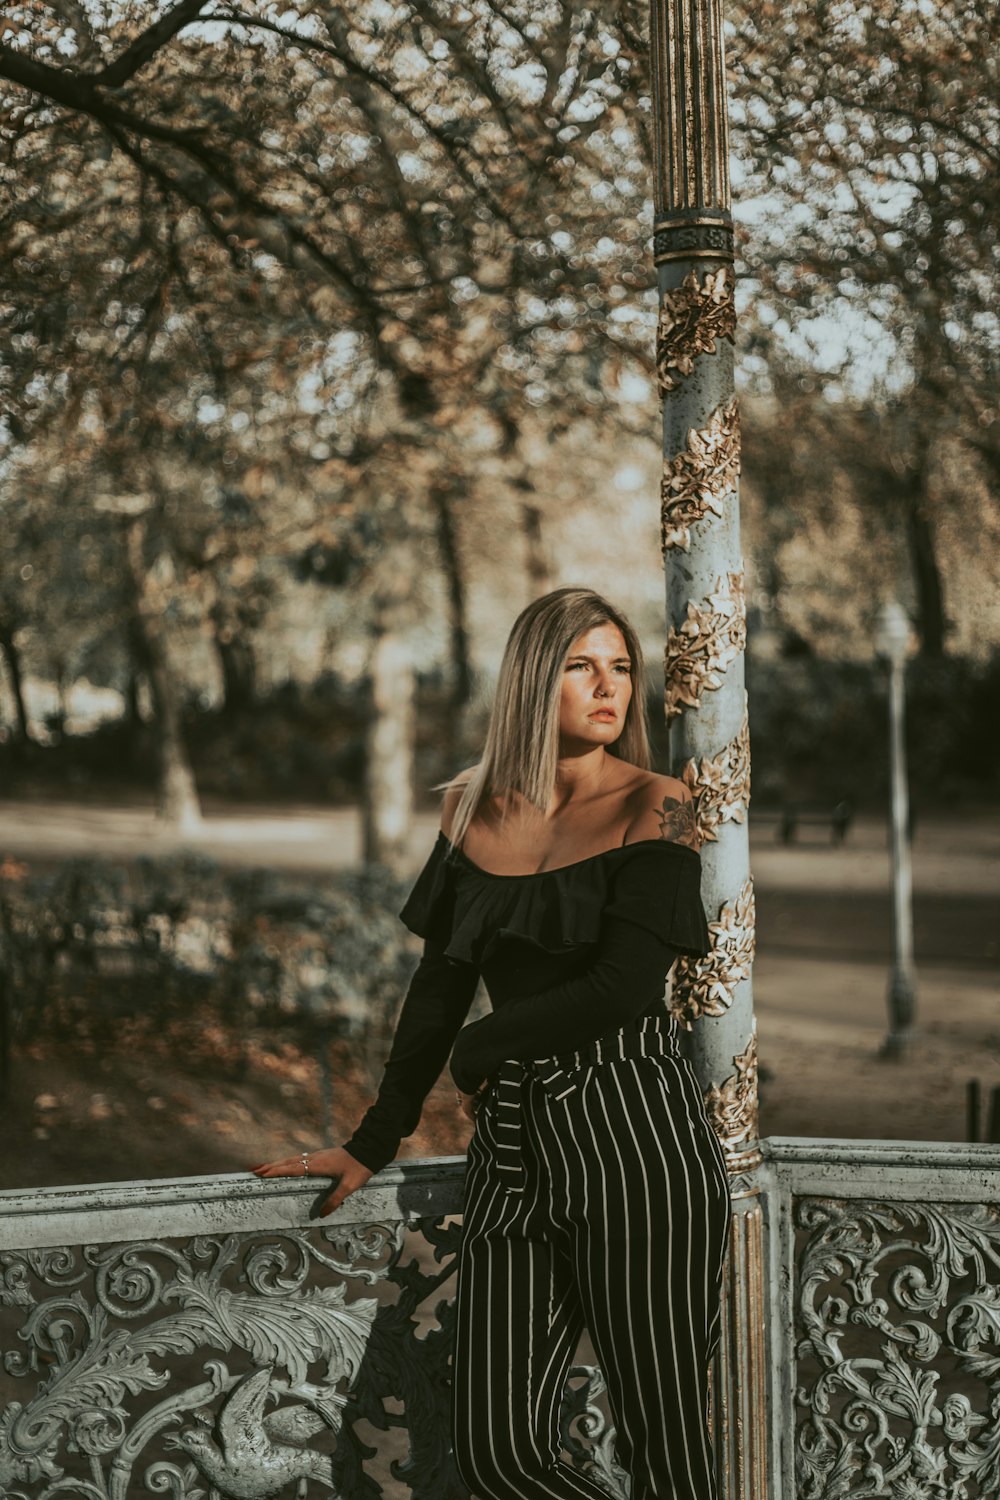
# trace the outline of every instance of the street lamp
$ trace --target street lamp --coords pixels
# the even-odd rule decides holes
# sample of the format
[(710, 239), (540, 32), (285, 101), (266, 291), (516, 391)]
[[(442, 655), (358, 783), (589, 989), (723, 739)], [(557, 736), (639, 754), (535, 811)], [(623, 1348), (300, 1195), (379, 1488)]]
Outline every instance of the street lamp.
[(904, 668), (911, 636), (910, 622), (903, 608), (894, 600), (883, 604), (875, 621), (874, 642), (877, 655), (887, 662), (889, 669), (889, 699), (892, 885), (893, 889), (893, 963), (888, 992), (889, 1030), (883, 1042), (880, 1056), (893, 1059), (904, 1057), (913, 1041), (916, 992), (913, 953), (912, 898), (912, 875), (904, 733)]

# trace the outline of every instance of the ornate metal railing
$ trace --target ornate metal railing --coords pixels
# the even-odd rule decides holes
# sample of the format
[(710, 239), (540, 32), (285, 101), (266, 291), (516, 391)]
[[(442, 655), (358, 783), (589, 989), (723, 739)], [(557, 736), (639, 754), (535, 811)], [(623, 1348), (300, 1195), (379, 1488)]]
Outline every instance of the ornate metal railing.
[(450, 1282), (459, 1227), (451, 1217), (461, 1201), (461, 1161), (444, 1159), (387, 1171), (328, 1220), (309, 1220), (318, 1203), (316, 1183), (221, 1177), (6, 1194), (0, 1200), (0, 1316), (5, 1410), (0, 1422), (0, 1488), (6, 1495), (121, 1500), (134, 1493), (197, 1500), (211, 1494), (259, 1500), (280, 1492), (377, 1496), (383, 1491), (438, 1498), (465, 1495), (449, 1465), (446, 1405)]
[[(319, 1201), (314, 1183), (223, 1177), (0, 1194), (0, 1488), (5, 1496), (113, 1500), (155, 1494), (174, 1500), (266, 1500), (281, 1493), (456, 1500), (466, 1495), (449, 1457), (447, 1370), (463, 1159), (445, 1158), (388, 1169), (326, 1221), (311, 1219)], [(1000, 1493), (1000, 1150), (991, 1146), (773, 1139), (766, 1142), (760, 1189), (766, 1224), (770, 1386), (767, 1405), (770, 1491), (779, 1500), (971, 1500)], [(568, 1456), (613, 1494), (625, 1494), (591, 1366), (574, 1369), (563, 1408), (563, 1433)]]
[(966, 1500), (1000, 1493), (1000, 1149), (972, 1145), (770, 1138), (765, 1144), (762, 1192), (769, 1232), (771, 1367), (769, 1410), (773, 1494), (785, 1500)]
[[(450, 1459), (447, 1370), (464, 1158), (442, 1158), (388, 1169), (327, 1220), (311, 1219), (320, 1201), (314, 1181), (216, 1177), (0, 1194), (0, 1494), (37, 1500), (66, 1495), (92, 1500), (166, 1494), (170, 1500), (265, 1500), (278, 1493), (453, 1500), (466, 1496)], [(609, 1437), (599, 1407), (600, 1379), (590, 1367), (575, 1368), (563, 1407), (564, 1440), (570, 1459), (615, 1489)]]

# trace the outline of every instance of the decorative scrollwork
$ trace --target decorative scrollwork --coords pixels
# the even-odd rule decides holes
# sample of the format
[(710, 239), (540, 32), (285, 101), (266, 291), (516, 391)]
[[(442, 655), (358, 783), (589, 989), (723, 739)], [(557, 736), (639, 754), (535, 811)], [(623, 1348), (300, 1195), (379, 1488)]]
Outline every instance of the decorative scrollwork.
[[(205, 1480), (219, 1495), (264, 1500), (293, 1482), (316, 1479), (331, 1487), (331, 1456), (309, 1443), (315, 1432), (340, 1430), (349, 1384), (356, 1383), (369, 1350), (379, 1304), (374, 1298), (348, 1297), (345, 1284), (331, 1284), (326, 1239), (317, 1232), (292, 1231), (279, 1235), (252, 1234), (45, 1251), (4, 1252), (4, 1328), (11, 1329), (16, 1312), (26, 1313), (16, 1331), (24, 1352), (8, 1348), (3, 1363), (9, 1377), (26, 1379), (26, 1399), (9, 1401), (0, 1420), (0, 1490), (14, 1496), (37, 1484), (108, 1500), (124, 1500), (136, 1464), (143, 1460), (147, 1487), (180, 1500), (203, 1500)], [(355, 1257), (382, 1256), (387, 1242), (402, 1247), (402, 1234), (393, 1226), (370, 1226), (354, 1242)], [(420, 1356), (402, 1350), (412, 1325), (379, 1353), (382, 1364), (419, 1368)], [(399, 1275), (411, 1295), (439, 1285), (447, 1270), (425, 1278)], [(387, 1281), (397, 1274), (398, 1250), (377, 1272)], [(183, 1452), (180, 1464), (165, 1457), (171, 1446)]]
[(333, 1248), (334, 1254), (330, 1255), (315, 1247), (313, 1256), (337, 1274), (355, 1277), (370, 1284), (384, 1278), (394, 1265), (402, 1248), (405, 1225), (401, 1220), (393, 1224), (358, 1225), (348, 1226), (344, 1229), (330, 1228), (323, 1231), (322, 1240)]
[(657, 335), (657, 370), (660, 389), (665, 394), (679, 387), (683, 379), (692, 373), (695, 361), (701, 354), (715, 354), (718, 341), (734, 342), (736, 325), (735, 294), (735, 276), (732, 267), (723, 265), (700, 276), (694, 268), (687, 274), (679, 287), (665, 292), (660, 307)]
[(997, 1495), (1000, 1488), (1000, 1208), (996, 1204), (917, 1203), (798, 1198), (794, 1219), (799, 1233), (795, 1297), (796, 1345), (796, 1492), (852, 1500), (882, 1495), (897, 1500), (960, 1500)]
[(615, 1432), (595, 1400), (607, 1389), (599, 1367), (582, 1365), (571, 1368), (560, 1416), (560, 1434), (563, 1447), (576, 1467), (587, 1474), (614, 1500), (629, 1500), (629, 1477), (614, 1458)]
[(755, 949), (755, 904), (752, 877), (747, 876), (733, 904), (724, 904), (717, 920), (708, 924), (712, 946), (708, 954), (700, 957), (680, 957), (676, 962), (670, 1003), (672, 1012), (680, 1025), (689, 1030), (701, 1016), (719, 1017), (725, 1014), (733, 1003), (736, 986), (749, 977)]
[(668, 723), (688, 708), (700, 708), (703, 693), (722, 687), (726, 669), (744, 649), (746, 640), (745, 582), (743, 572), (730, 572), (717, 578), (713, 592), (700, 603), (688, 602), (686, 619), (680, 627), (671, 629), (665, 648), (665, 712)]
[(720, 1141), (731, 1177), (739, 1177), (759, 1162), (760, 1154), (758, 1143), (758, 1069), (756, 1027), (755, 1022), (745, 1051), (733, 1058), (736, 1071), (720, 1085), (714, 1085), (705, 1092), (706, 1108)]
[[(0, 1258), (0, 1332), (7, 1383), (24, 1382), (0, 1414), (0, 1494), (13, 1500), (71, 1494), (78, 1500), (123, 1500), (142, 1489), (175, 1500), (268, 1500), (349, 1495), (377, 1500), (384, 1455), (366, 1439), (370, 1430), (390, 1434), (392, 1479), (419, 1496), (466, 1500), (451, 1454), (449, 1382), (455, 1306), (447, 1295), (456, 1266), (462, 1223), (452, 1216), (268, 1233), (249, 1232), (37, 1251), (6, 1250)], [(567, 1386), (563, 1414), (572, 1460), (619, 1500), (612, 1432), (591, 1397), (602, 1389), (599, 1371), (576, 1369), (587, 1377), (589, 1394)], [(380, 1283), (379, 1297), (358, 1295), (358, 1289)]]
[[(88, 1247), (84, 1250), (84, 1259), (96, 1271), (96, 1294), (101, 1305), (116, 1317), (134, 1319), (145, 1316), (157, 1305), (164, 1289), (164, 1275), (169, 1278), (176, 1265), (176, 1258), (164, 1247), (149, 1243), (108, 1249)], [(156, 1255), (165, 1255), (170, 1263), (165, 1273), (154, 1264)], [(197, 1257), (202, 1246), (197, 1241), (192, 1247), (192, 1255)]]
[(691, 792), (695, 807), (696, 822), (703, 842), (717, 842), (720, 825), (745, 822), (748, 815), (750, 794), (750, 756), (748, 711), (745, 696), (744, 718), (737, 734), (715, 757), (698, 760), (691, 758), (678, 773)]
[(0, 1255), (0, 1307), (9, 1306), (29, 1307), (34, 1304), (30, 1288), (32, 1273), (42, 1278), (50, 1285), (72, 1286), (87, 1278), (87, 1270), (79, 1271), (71, 1253), (62, 1248), (27, 1250), (18, 1256)]
[(733, 397), (713, 412), (705, 429), (688, 429), (685, 451), (665, 458), (661, 483), (661, 543), (664, 553), (671, 548), (690, 549), (690, 528), (710, 512), (719, 518), (723, 515), (726, 497), (736, 491), (740, 468), (740, 426), (737, 399)]

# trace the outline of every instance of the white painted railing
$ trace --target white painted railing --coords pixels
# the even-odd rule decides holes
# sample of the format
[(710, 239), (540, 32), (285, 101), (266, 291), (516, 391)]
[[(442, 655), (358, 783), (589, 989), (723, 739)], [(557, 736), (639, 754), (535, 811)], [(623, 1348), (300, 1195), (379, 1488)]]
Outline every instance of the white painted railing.
[(771, 1478), (773, 1496), (850, 1500), (967, 1500), (1000, 1493), (1000, 1147), (965, 1144), (772, 1138), (766, 1141), (762, 1188), (769, 1233)]
[[(315, 1182), (225, 1176), (0, 1194), (0, 1396), (0, 1487), (5, 1495), (113, 1500), (156, 1494), (175, 1500), (265, 1500), (280, 1493), (463, 1500), (449, 1452), (447, 1385), (454, 1261), (460, 1229), (463, 1158), (443, 1158), (389, 1167), (325, 1221), (314, 1218), (322, 1195)], [(1000, 1148), (987, 1146), (772, 1138), (766, 1142), (760, 1182), (768, 1235), (770, 1489), (776, 1499), (971, 1500), (1000, 1492)], [(623, 1493), (608, 1429), (595, 1403), (600, 1377), (581, 1364), (568, 1385), (562, 1430), (570, 1457), (614, 1493)]]

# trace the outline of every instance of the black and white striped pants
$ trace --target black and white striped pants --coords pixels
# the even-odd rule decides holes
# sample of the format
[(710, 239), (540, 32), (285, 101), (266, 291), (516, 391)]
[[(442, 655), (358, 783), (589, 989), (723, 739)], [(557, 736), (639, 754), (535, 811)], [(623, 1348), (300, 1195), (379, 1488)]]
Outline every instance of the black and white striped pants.
[(721, 1275), (729, 1222), (729, 1191), (724, 1159), (691, 1067), (680, 1055), (675, 1021), (648, 1016), (575, 1054), (545, 1064), (507, 1064), (480, 1107), (467, 1165), (464, 1230), (459, 1262), (453, 1373), (453, 1450), (462, 1479), (480, 1500), (607, 1500), (603, 1489), (560, 1457), (559, 1411), (565, 1380), (584, 1325), (588, 1329), (606, 1385), (616, 1434), (616, 1460), (631, 1477), (631, 1500), (715, 1500), (717, 1491), (706, 1426), (707, 1372), (719, 1335)]

